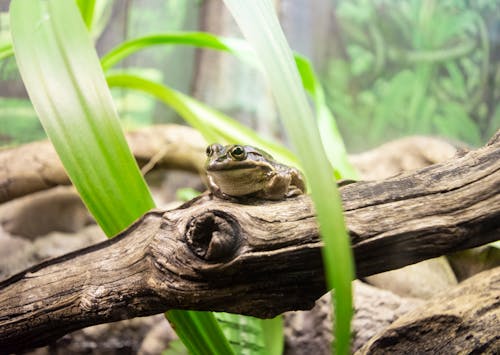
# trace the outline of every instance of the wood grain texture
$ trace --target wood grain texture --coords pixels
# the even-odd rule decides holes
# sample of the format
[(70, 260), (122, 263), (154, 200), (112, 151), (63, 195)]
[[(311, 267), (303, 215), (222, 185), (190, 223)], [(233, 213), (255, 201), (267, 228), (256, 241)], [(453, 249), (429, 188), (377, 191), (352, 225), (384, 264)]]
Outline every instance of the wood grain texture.
[[(233, 312), (261, 317), (272, 317), (285, 311), (310, 308), (325, 291), (321, 257), (321, 244), (311, 201), (307, 195), (279, 201), (246, 200), (239, 203), (222, 200), (206, 194), (173, 211), (151, 211), (116, 238), (37, 265), (0, 283), (0, 350), (7, 351), (43, 344), (73, 330), (91, 325), (162, 312), (171, 309), (189, 309)], [(379, 182), (361, 182), (345, 186), (341, 191), (348, 229), (352, 239), (358, 278), (397, 268), (429, 258), (495, 241), (500, 234), (500, 143), (497, 136), (489, 145), (452, 160)]]
[[(9, 149), (0, 150), (0, 203), (19, 197), (60, 185), (69, 185), (70, 181), (57, 154), (49, 141), (40, 141)], [(141, 167), (154, 160), (156, 166), (169, 169), (180, 169), (188, 171), (198, 172), (202, 170), (205, 159), (205, 153), (206, 144), (200, 133), (189, 127), (171, 124), (173, 125), (158, 125), (127, 133), (126, 138), (134, 156)]]
[(498, 354), (500, 350), (500, 266), (476, 275), (426, 303), (403, 315), (383, 331), (374, 337), (359, 350), (355, 355), (401, 354)]

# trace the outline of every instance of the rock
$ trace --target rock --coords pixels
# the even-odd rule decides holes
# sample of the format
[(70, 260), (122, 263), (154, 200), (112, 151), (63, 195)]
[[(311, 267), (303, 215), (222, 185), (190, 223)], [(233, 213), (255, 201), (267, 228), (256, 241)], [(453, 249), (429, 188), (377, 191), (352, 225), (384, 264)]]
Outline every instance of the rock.
[[(352, 347), (353, 351), (357, 350), (372, 337), (392, 323), (395, 319), (421, 304), (420, 300), (400, 297), (388, 291), (382, 290), (359, 281), (354, 281), (354, 315), (352, 325), (353, 332)], [(333, 339), (332, 330), (332, 311), (331, 294), (329, 293), (318, 300), (314, 308), (308, 311), (289, 312), (285, 314), (285, 354), (289, 355), (302, 354), (331, 354), (331, 343)]]
[(402, 297), (412, 297), (424, 299), (428, 299), (440, 292), (448, 288), (457, 284), (456, 278), (446, 258), (441, 256), (440, 258), (431, 259), (427, 260), (395, 270), (390, 271), (367, 277), (364, 279), (368, 283), (382, 289), (388, 290)]
[[(92, 354), (105, 354), (109, 355), (134, 354), (138, 354), (144, 339), (150, 330), (159, 324), (163, 324), (163, 327), (170, 327), (162, 314), (149, 317), (136, 318), (113, 323), (97, 325), (73, 332), (59, 339), (49, 346), (36, 349), (26, 354), (33, 355), (48, 355), (83, 354), (87, 355)], [(156, 353), (160, 355), (161, 351)]]
[(382, 332), (373, 338), (358, 351), (356, 355), (374, 354), (500, 354), (500, 266), (474, 276), (435, 297), (414, 310), (403, 315)]
[(28, 266), (36, 263), (35, 249), (30, 241), (19, 237), (10, 236), (0, 228), (0, 281), (22, 270)]
[(35, 193), (0, 205), (0, 223), (5, 231), (12, 235), (21, 236), (28, 239), (34, 239), (39, 236), (54, 231), (59, 231), (68, 233), (75, 232), (94, 222), (80, 198), (76, 192), (72, 187), (64, 186), (60, 186), (55, 188)]
[(468, 149), (462, 144), (457, 143), (453, 144), (446, 140), (437, 137), (417, 136), (412, 136), (392, 141), (384, 144), (374, 149), (358, 154), (350, 155), (349, 160), (356, 168), (360, 172), (362, 180), (375, 180), (388, 178), (404, 171), (414, 170), (447, 160), (458, 154), (463, 154)]
[[(142, 355), (154, 355), (159, 354), (166, 350), (169, 346), (174, 340), (178, 340), (178, 337), (168, 322), (165, 320), (160, 322), (159, 322), (151, 328), (144, 338), (139, 349), (138, 353)], [(181, 343), (180, 345), (184, 347)]]

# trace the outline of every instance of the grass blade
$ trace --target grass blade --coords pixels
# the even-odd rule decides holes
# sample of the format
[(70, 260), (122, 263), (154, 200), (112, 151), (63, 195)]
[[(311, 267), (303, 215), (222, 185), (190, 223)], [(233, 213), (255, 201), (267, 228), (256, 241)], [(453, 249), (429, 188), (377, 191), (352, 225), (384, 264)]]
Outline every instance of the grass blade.
[(305, 57), (295, 54), (294, 59), (301, 78), (303, 87), (313, 99), (315, 104), (317, 125), (318, 125), (321, 138), (325, 151), (330, 163), (334, 168), (337, 178), (359, 179), (359, 175), (348, 160), (347, 153), (335, 120), (325, 101), (325, 97), (323, 89), (313, 69), (311, 64)]
[(0, 60), (7, 58), (15, 54), (14, 53), (14, 52), (12, 44), (7, 41), (3, 42), (5, 43), (0, 43)]
[(277, 316), (277, 317), (270, 319), (261, 320), (262, 328), (263, 330), (264, 340), (268, 354), (274, 354), (279, 355), (283, 353), (284, 347), (283, 316)]
[(230, 355), (235, 353), (225, 337), (213, 313), (209, 312), (185, 311), (173, 310), (166, 313), (167, 319), (175, 326), (175, 330), (177, 334), (182, 340), (185, 346), (194, 354), (213, 354)]
[[(110, 87), (117, 86), (140, 90), (155, 96), (177, 112), (192, 126), (201, 132), (207, 141), (212, 142), (240, 143), (253, 145), (261, 147), (272, 154), (280, 161), (287, 161), (290, 165), (297, 162), (289, 151), (278, 145), (264, 140), (251, 130), (236, 121), (209, 107), (181, 93), (137, 75), (125, 74), (109, 74), (107, 78)], [(267, 324), (268, 320), (260, 321), (251, 317), (218, 313), (214, 315), (219, 321), (223, 321), (221, 327), (238, 354), (250, 350), (254, 353), (264, 353), (264, 343), (268, 344), (265, 354), (281, 354), (281, 352), (271, 352), (282, 349), (282, 322), (273, 321), (273, 334), (279, 334), (272, 339), (268, 338), (266, 343), (263, 337), (266, 332), (262, 330), (262, 324)], [(281, 331), (276, 330), (278, 327)]]
[(90, 30), (92, 25), (94, 13), (95, 4), (96, 0), (77, 0), (77, 5), (79, 9), (84, 22), (87, 28)]
[(114, 48), (112, 50), (102, 57), (101, 61), (104, 71), (109, 69), (128, 56), (142, 49), (157, 45), (178, 44), (209, 48), (227, 51), (233, 51), (223, 40), (216, 36), (209, 33), (201, 32), (173, 32), (169, 33), (150, 35), (126, 41)]
[(266, 73), (287, 131), (292, 142), (296, 148), (306, 176), (311, 186), (312, 197), (316, 207), (321, 232), (325, 245), (323, 252), (326, 268), (326, 275), (329, 287), (335, 288), (336, 352), (340, 354), (349, 354), (350, 334), (350, 322), (352, 315), (352, 295), (351, 282), (354, 277), (352, 255), (348, 236), (346, 232), (339, 193), (331, 178), (331, 168), (320, 142), (320, 136), (301, 84), (291, 51), (288, 46), (271, 3), (267, 0), (242, 1), (234, 0), (224, 0), (247, 40), (253, 45)]
[[(98, 58), (74, 2), (63, 0), (52, 0), (44, 2), (37, 0), (18, 0), (11, 3), (11, 24), (17, 63), (31, 100), (47, 133), (60, 157), (70, 178), (87, 206), (107, 235), (112, 236), (125, 228), (146, 211), (154, 206), (151, 196), (125, 140)], [(176, 323), (176, 329), (191, 352), (202, 355), (207, 349), (217, 349), (218, 353), (227, 354), (233, 353), (212, 314), (207, 313), (172, 311), (168, 314)]]
[(138, 75), (128, 74), (123, 72), (119, 73), (114, 72), (107, 75), (107, 80), (110, 87), (124, 87), (145, 92), (157, 98), (173, 109), (193, 127), (200, 131), (208, 142), (216, 142), (239, 143), (247, 144), (258, 146), (272, 154), (275, 158), (284, 163), (297, 166), (298, 162), (294, 156), (290, 151), (278, 144), (263, 139), (252, 130), (227, 116), (188, 96), (183, 94), (164, 85), (157, 83)]
[[(257, 67), (263, 71), (253, 49), (245, 41), (234, 38), (226, 38), (203, 32), (173, 32), (146, 36), (127, 41), (114, 48), (100, 60), (105, 71), (109, 69), (128, 56), (142, 49), (157, 45), (188, 45), (229, 52), (251, 66)], [(348, 160), (344, 144), (333, 117), (325, 101), (323, 90), (315, 74), (311, 64), (305, 57), (295, 53), (295, 60), (305, 89), (312, 98), (315, 104), (317, 121), (320, 128), (321, 138), (325, 147), (330, 162), (335, 168), (338, 177), (355, 179), (359, 176)], [(235, 129), (234, 124), (229, 124), (227, 119), (223, 125), (234, 133)], [(253, 134), (243, 127), (244, 135)], [(264, 149), (272, 149), (265, 145), (258, 145)], [(202, 132), (204, 127), (193, 126)], [(233, 136), (231, 133), (225, 136)], [(245, 140), (238, 141), (243, 143)]]
[(11, 27), (17, 63), (28, 93), (43, 126), (60, 157), (72, 181), (87, 206), (107, 235), (114, 235), (129, 225), (143, 213), (154, 206), (153, 201), (126, 142), (96, 54), (74, 3), (61, 0), (44, 2), (36, 0), (12, 1), (11, 8)]

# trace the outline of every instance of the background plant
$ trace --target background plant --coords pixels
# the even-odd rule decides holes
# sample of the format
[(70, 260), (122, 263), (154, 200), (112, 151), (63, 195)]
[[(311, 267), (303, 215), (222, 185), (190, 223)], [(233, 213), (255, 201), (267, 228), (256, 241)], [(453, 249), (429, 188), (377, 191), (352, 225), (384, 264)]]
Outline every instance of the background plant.
[[(365, 150), (392, 138), (410, 134), (436, 134), (475, 145), (483, 144), (500, 125), (500, 78), (498, 61), (500, 44), (500, 3), (495, 0), (466, 1), (462, 0), (402, 0), (397, 2), (385, 0), (337, 0), (334, 6), (334, 23), (338, 23), (338, 30), (329, 34), (338, 49), (333, 53), (326, 69), (321, 66), (320, 77), (326, 89), (326, 101), (336, 118), (347, 145), (351, 151)], [(0, 60), (0, 106), (0, 145), (43, 138), (43, 132), (29, 103), (25, 99), (9, 94), (2, 97), (1, 88), (19, 86), (19, 77), (14, 60), (8, 57), (11, 53), (8, 15), (4, 11), (0, 16)], [(146, 56), (132, 56), (126, 60), (128, 66), (142, 66), (143, 72), (156, 81), (166, 83), (183, 92), (189, 91), (190, 76), (186, 76), (191, 51), (188, 47), (152, 46), (145, 50)], [(150, 31), (169, 31), (183, 29), (196, 30), (192, 8), (197, 0), (167, 1), (155, 12), (146, 6), (131, 5), (127, 33), (132, 38), (143, 36), (146, 27)], [(175, 120), (175, 113), (146, 96), (128, 90), (114, 89), (113, 94), (122, 121), (126, 128)], [(96, 0), (91, 29), (92, 38), (96, 39), (108, 23), (112, 0)], [(184, 69), (164, 74), (165, 70), (173, 65), (182, 65)]]
[(340, 0), (335, 13), (340, 24), (339, 40), (342, 49), (331, 59), (324, 83), (328, 92), (329, 104), (335, 115), (348, 145), (358, 150), (373, 146), (401, 134), (437, 134), (477, 146), (486, 141), (500, 126), (499, 86), (498, 45), (500, 4), (496, 1), (459, 1), (417, 0), (413, 1), (363, 0), (346, 1)]

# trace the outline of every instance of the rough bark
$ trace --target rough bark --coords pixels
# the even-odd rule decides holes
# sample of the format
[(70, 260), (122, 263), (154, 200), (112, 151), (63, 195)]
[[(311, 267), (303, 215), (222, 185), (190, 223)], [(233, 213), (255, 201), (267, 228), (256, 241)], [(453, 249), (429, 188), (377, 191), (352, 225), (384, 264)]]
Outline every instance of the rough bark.
[[(12, 149), (0, 150), (0, 203), (28, 194), (60, 185), (68, 185), (70, 181), (52, 145), (47, 140), (28, 144)], [(172, 169), (181, 169), (189, 171), (200, 171), (203, 166), (206, 143), (200, 134), (191, 128), (178, 125), (157, 125), (127, 134), (127, 141), (139, 165), (143, 166), (151, 162), (160, 167)]]
[[(10, 149), (0, 150), (0, 203), (29, 194), (61, 185), (71, 184), (53, 147), (49, 141), (40, 141)], [(127, 139), (131, 149), (139, 165), (148, 171), (152, 168), (179, 169), (194, 172), (202, 170), (205, 157), (204, 152), (206, 147), (206, 143), (200, 134), (192, 128), (173, 124), (167, 125), (158, 125), (127, 133)], [(449, 144), (434, 138), (417, 136), (405, 138), (385, 144), (374, 150), (365, 153), (349, 156), (350, 160), (362, 175), (364, 180), (379, 179), (394, 175), (404, 170), (412, 170), (448, 159), (457, 153), (464, 154), (464, 150), (458, 149)]]
[(412, 353), (425, 354), (499, 354), (500, 347), (500, 266), (476, 275), (410, 312), (402, 316), (381, 333), (370, 340), (357, 354), (408, 354)]
[[(151, 211), (116, 238), (35, 266), (0, 283), (0, 348), (7, 351), (23, 346), (41, 345), (70, 331), (91, 325), (176, 309), (225, 311), (264, 317), (271, 317), (288, 310), (309, 309), (325, 291), (318, 231), (311, 201), (307, 195), (280, 201), (247, 200), (235, 203), (204, 195), (172, 211)], [(357, 276), (361, 277), (396, 268), (439, 255), (488, 243), (497, 239), (500, 231), (500, 144), (498, 137), (491, 144), (459, 158), (379, 182), (361, 182), (345, 186), (341, 190), (348, 230), (351, 236), (356, 263)]]

